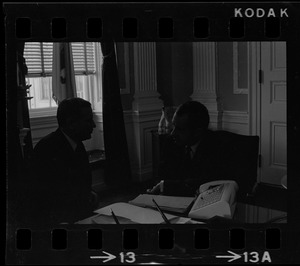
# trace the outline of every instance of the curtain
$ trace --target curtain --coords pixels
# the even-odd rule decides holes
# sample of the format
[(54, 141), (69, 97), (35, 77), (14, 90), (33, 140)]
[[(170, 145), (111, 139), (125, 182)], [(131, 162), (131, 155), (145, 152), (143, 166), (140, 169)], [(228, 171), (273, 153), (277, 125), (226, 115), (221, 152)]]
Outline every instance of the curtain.
[(26, 199), (27, 183), (30, 172), (30, 157), (33, 149), (30, 128), (30, 122), (28, 106), (28, 97), (27, 93), (30, 88), (26, 84), (25, 76), (27, 73), (27, 68), (25, 60), (23, 56), (24, 48), (24, 42), (17, 42), (14, 53), (8, 53), (8, 55), (15, 64), (14, 79), (13, 81), (16, 86), (14, 91), (12, 90), (8, 90), (7, 120), (8, 130), (7, 142), (8, 154), (8, 176), (7, 183), (8, 189), (7, 198), (8, 222), (10, 226), (20, 226), (24, 224), (27, 218), (26, 213), (26, 207), (28, 207), (25, 203)]
[(52, 96), (56, 103), (58, 104), (64, 99), (77, 97), (76, 93), (76, 89), (74, 68), (72, 52), (71, 43), (53, 43), (53, 55), (52, 78), (52, 91), (53, 95)]
[(114, 41), (100, 43), (103, 55), (102, 76), (103, 110), (103, 122), (104, 140), (106, 161), (105, 180), (106, 184), (109, 185), (116, 186), (129, 183), (128, 182), (131, 178), (131, 173), (127, 142), (124, 122), (123, 111), (121, 100), (115, 51)]
[(30, 85), (27, 86), (25, 78), (28, 70), (26, 64), (25, 58), (23, 57), (24, 49), (24, 42), (19, 42), (17, 48), (17, 76), (18, 92), (17, 90), (18, 95), (17, 100), (18, 100), (17, 105), (17, 125), (19, 132), (19, 136), (22, 154), (25, 165), (27, 165), (28, 161), (33, 149), (31, 133), (30, 128), (30, 123), (28, 103), (28, 93), (30, 89)]

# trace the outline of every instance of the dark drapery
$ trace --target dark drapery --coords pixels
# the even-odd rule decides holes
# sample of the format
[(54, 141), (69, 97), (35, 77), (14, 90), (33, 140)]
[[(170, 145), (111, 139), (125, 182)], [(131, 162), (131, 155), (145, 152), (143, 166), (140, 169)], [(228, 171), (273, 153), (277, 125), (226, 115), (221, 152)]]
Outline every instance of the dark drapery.
[(7, 197), (8, 207), (7, 205), (9, 224), (18, 226), (23, 225), (26, 220), (25, 197), (26, 185), (27, 178), (29, 174), (29, 159), (32, 152), (32, 141), (30, 129), (30, 125), (28, 105), (28, 86), (26, 86), (25, 76), (27, 73), (27, 69), (23, 55), (24, 47), (25, 42), (18, 42), (7, 51), (7, 57), (15, 63), (8, 66), (11, 67), (8, 77), (7, 100), (7, 144), (8, 154), (7, 158), (8, 163), (7, 184), (8, 190)]
[(23, 56), (25, 42), (20, 42), (17, 47), (17, 60), (18, 90), (18, 94), (17, 99), (18, 103), (17, 110), (17, 126), (20, 131), (20, 135), (24, 135), (24, 141), (21, 137), (21, 141), (23, 153), (23, 158), (26, 164), (28, 164), (28, 160), (31, 155), (33, 148), (32, 142), (29, 112), (28, 103), (29, 98), (28, 95), (30, 88), (30, 84), (27, 87), (25, 77), (27, 74), (27, 68), (25, 59)]
[(103, 105), (103, 122), (104, 140), (106, 160), (105, 180), (106, 184), (116, 186), (128, 183), (131, 178), (131, 173), (127, 142), (124, 122), (123, 111), (121, 100), (118, 73), (114, 45), (113, 41), (101, 43), (101, 47), (103, 56), (102, 81)]

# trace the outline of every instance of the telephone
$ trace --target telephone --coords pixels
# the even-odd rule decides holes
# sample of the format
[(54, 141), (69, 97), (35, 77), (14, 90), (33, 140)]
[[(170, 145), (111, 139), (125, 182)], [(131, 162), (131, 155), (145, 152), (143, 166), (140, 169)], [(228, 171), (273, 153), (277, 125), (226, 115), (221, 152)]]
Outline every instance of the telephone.
[(199, 194), (196, 199), (188, 215), (191, 219), (192, 218), (208, 219), (214, 216), (219, 216), (227, 218), (232, 218), (235, 210), (236, 204), (236, 193), (238, 189), (238, 186), (236, 182), (232, 180), (219, 180), (206, 183), (200, 186), (199, 190)]

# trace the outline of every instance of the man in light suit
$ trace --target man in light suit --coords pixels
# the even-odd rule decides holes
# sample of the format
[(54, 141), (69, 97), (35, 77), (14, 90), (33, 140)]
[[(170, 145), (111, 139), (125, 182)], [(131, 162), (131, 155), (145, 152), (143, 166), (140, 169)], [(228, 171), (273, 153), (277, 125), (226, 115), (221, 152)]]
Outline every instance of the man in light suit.
[(93, 198), (95, 201), (95, 193), (91, 193), (91, 184), (92, 180), (88, 157), (82, 141), (86, 140), (91, 138), (91, 134), (95, 126), (91, 105), (89, 102), (80, 98), (71, 98), (62, 101), (59, 105), (57, 111), (58, 129), (40, 140), (35, 146), (32, 161), (32, 181), (30, 179), (28, 192), (31, 200), (30, 213), (33, 216), (32, 221), (38, 224), (50, 225), (62, 223), (72, 223), (86, 217), (91, 215), (93, 208)]

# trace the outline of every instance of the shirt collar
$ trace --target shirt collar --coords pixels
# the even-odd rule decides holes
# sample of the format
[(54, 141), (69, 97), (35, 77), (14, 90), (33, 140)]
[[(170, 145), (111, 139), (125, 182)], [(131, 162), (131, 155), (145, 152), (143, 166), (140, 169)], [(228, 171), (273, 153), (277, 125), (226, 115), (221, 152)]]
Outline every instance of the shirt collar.
[[(200, 140), (191, 146), (190, 145), (191, 151), (191, 157), (192, 159), (195, 154), (198, 147), (200, 143), (204, 142), (204, 140), (202, 139)], [(206, 134), (205, 139), (207, 136)]]
[(189, 148), (191, 148), (191, 156), (193, 159), (193, 157), (196, 152), (197, 148), (199, 145), (201, 141), (199, 141), (197, 142)]
[(201, 141), (199, 141), (197, 142), (191, 146), (189, 146), (190, 150), (191, 159), (192, 158), (193, 158), (196, 152), (197, 148), (199, 145)]
[(65, 133), (64, 133), (62, 129), (61, 131), (68, 141), (74, 151), (75, 151), (76, 147), (77, 147), (77, 143), (72, 139)]

